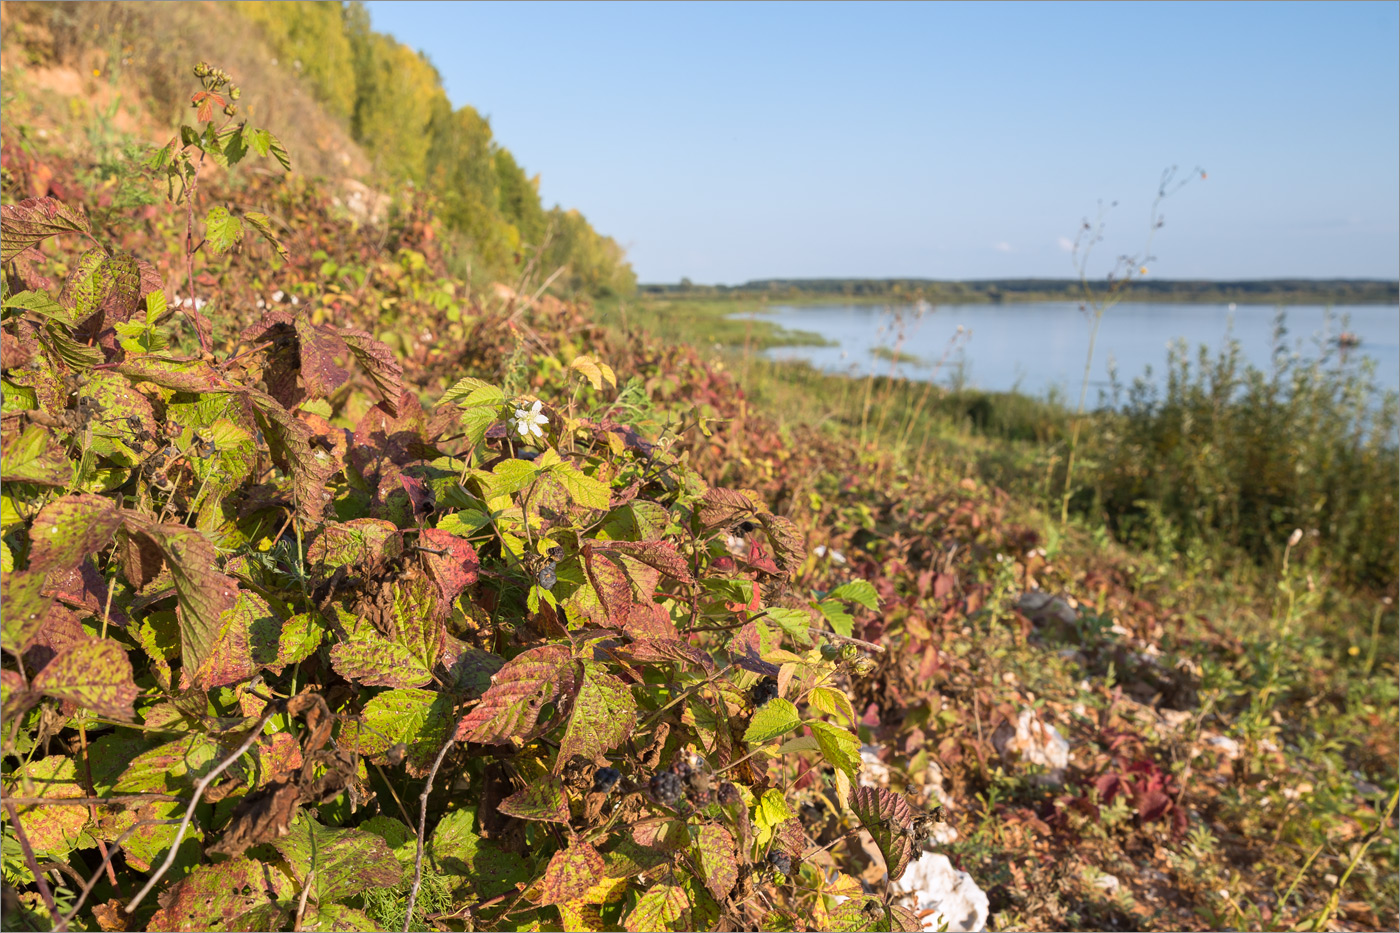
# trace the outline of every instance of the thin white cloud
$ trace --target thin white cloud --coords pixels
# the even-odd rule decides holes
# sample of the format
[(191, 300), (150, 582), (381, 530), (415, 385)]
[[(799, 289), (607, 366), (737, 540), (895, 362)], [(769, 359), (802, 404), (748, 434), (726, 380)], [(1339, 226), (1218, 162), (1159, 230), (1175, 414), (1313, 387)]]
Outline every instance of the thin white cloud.
[(1069, 238), (1065, 236), (1059, 236), (1057, 239), (1057, 243), (1060, 249), (1065, 252), (1073, 252), (1074, 248), (1074, 242)]
[(1008, 253), (1013, 251), (1012, 246), (1007, 241), (1002, 241), (995, 244), (994, 249), (999, 252)]

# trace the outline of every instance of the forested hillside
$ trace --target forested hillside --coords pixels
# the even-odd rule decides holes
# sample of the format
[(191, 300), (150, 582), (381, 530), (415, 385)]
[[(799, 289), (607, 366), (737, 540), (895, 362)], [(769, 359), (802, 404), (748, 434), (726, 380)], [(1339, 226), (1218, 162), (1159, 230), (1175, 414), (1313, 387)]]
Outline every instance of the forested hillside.
[(448, 261), (454, 270), (479, 282), (518, 280), (527, 268), (563, 269), (552, 283), (562, 293), (601, 296), (631, 293), (636, 279), (616, 241), (595, 231), (578, 211), (541, 204), (538, 183), (494, 137), (489, 123), (472, 106), (453, 107), (431, 62), (389, 36), (372, 30), (363, 4), (296, 0), (290, 2), (194, 3), (5, 3), (6, 55), (47, 71), (69, 68), (90, 85), (81, 96), (93, 101), (105, 96), (97, 86), (126, 88), (126, 108), (135, 87), (152, 131), (168, 131), (187, 104), (169, 78), (199, 58), (220, 61), (244, 81), (245, 113), (276, 126), (309, 174), (355, 178), (387, 192), (409, 184), (430, 198), (449, 235)]

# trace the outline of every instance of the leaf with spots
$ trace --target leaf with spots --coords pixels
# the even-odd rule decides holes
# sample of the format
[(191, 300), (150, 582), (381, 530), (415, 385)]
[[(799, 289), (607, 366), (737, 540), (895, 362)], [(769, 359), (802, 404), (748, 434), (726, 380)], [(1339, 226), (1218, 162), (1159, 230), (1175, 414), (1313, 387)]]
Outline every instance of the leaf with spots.
[(0, 479), (7, 483), (21, 482), (54, 487), (65, 487), (73, 478), (73, 469), (53, 431), (33, 423), (20, 431), (17, 419), (13, 419), (5, 427), (0, 439)]
[(671, 541), (591, 541), (592, 548), (625, 555), (651, 567), (658, 571), (683, 583), (692, 583), (693, 579), (689, 566)]
[(509, 744), (512, 739), (525, 740), (533, 735), (541, 709), (548, 703), (563, 695), (572, 694), (577, 675), (577, 665), (564, 645), (547, 645), (527, 650), (509, 661), (492, 677), (492, 684), (476, 707), (469, 712), (457, 726), (457, 740), (489, 744)]
[(263, 597), (248, 591), (240, 590), (234, 605), (219, 616), (219, 629), (214, 647), (202, 663), (196, 666), (184, 661), (184, 678), (196, 687), (206, 690), (250, 680), (260, 669), (275, 666), (278, 660), (281, 624)]
[(273, 461), (278, 467), (291, 474), (298, 512), (315, 522), (319, 522), (332, 495), (326, 487), (330, 477), (338, 468), (326, 451), (313, 448), (311, 444), (312, 432), (306, 424), (296, 418), (271, 396), (254, 389), (244, 388), (245, 392), (253, 405), (258, 425), (262, 430)]
[(244, 231), (242, 221), (225, 207), (217, 206), (210, 210), (206, 218), (205, 238), (208, 245), (216, 255), (226, 252), (241, 241)]
[(411, 688), (396, 688), (380, 693), (365, 704), (358, 725), (347, 723), (341, 734), (341, 741), (361, 755), (380, 756), (399, 743), (406, 745), (406, 758), (411, 768), (427, 768), (453, 727), (453, 703), (450, 695), (434, 691)]
[(477, 553), (468, 541), (441, 529), (432, 528), (423, 530), (420, 534), (420, 543), (430, 575), (437, 584), (445, 601), (454, 600), (464, 589), (477, 581), (479, 565)]
[(566, 848), (555, 852), (546, 868), (540, 884), (543, 897), (540, 903), (546, 905), (566, 903), (580, 898), (604, 876), (604, 859), (590, 843), (575, 841)]
[(576, 754), (592, 761), (621, 744), (637, 724), (637, 707), (628, 685), (619, 678), (605, 671), (601, 665), (585, 661), (583, 679), (574, 702), (566, 731), (561, 742), (554, 769), (556, 775)]
[(186, 877), (171, 887), (160, 900), (164, 906), (150, 919), (148, 929), (155, 931), (176, 931), (210, 929), (239, 930), (280, 929), (287, 923), (287, 913), (274, 900), (274, 892), (269, 890), (267, 866), (260, 862), (244, 858), (236, 858), (218, 864), (198, 866)]
[(562, 785), (556, 778), (544, 776), (528, 782), (524, 788), (502, 801), (499, 806), (500, 812), (526, 820), (553, 822), (567, 824), (570, 818), (569, 804)]
[(911, 837), (902, 833), (901, 829), (909, 826), (913, 819), (913, 811), (904, 797), (886, 788), (872, 787), (860, 787), (855, 790), (851, 800), (851, 808), (867, 831), (871, 834), (885, 861), (890, 881), (898, 880), (904, 873), (912, 854)]
[(3, 245), (0, 249), (0, 262), (8, 263), (23, 251), (49, 237), (72, 232), (88, 234), (90, 229), (87, 217), (79, 210), (69, 206), (54, 198), (43, 197), (0, 206), (0, 229), (3, 233)]
[(407, 647), (374, 634), (367, 634), (353, 641), (336, 644), (330, 648), (329, 655), (333, 669), (346, 679), (366, 686), (403, 687), (422, 687), (432, 680), (431, 669), (424, 666)]
[(3, 608), (0, 617), (3, 621), (3, 647), (17, 655), (27, 648), (43, 627), (48, 615), (52, 601), (51, 597), (43, 595), (44, 573), (29, 571), (8, 572), (0, 576), (0, 604)]
[(122, 720), (134, 719), (133, 703), (140, 693), (133, 679), (133, 669), (125, 650), (111, 639), (93, 639), (84, 640), (59, 652), (32, 681), (31, 687), (35, 692), (71, 702), (104, 717)]
[(310, 884), (314, 900), (320, 904), (346, 899), (372, 887), (394, 887), (401, 879), (401, 869), (392, 851), (380, 836), (357, 829), (333, 829), (322, 826), (302, 810), (295, 818), (288, 834), (271, 843), (286, 860), (299, 887)]
[(307, 392), (314, 398), (326, 398), (348, 380), (350, 374), (337, 363), (337, 357), (343, 355), (346, 346), (331, 325), (314, 325), (303, 312), (294, 319), (295, 332), (298, 340), (301, 378)]
[(223, 615), (234, 606), (237, 598), (237, 583), (218, 569), (216, 548), (202, 532), (177, 524), (157, 524), (139, 513), (127, 510), (123, 512), (127, 533), (158, 549), (168, 567), (178, 597), (182, 663), (186, 671), (200, 671), (213, 653), (223, 629), (221, 622)]
[[(31, 845), (39, 857), (63, 859), (83, 842), (85, 828), (90, 820), (87, 807), (27, 805), (16, 806), (20, 824), (24, 829)], [(65, 755), (55, 755), (34, 761), (17, 769), (14, 774), (6, 776), (7, 785), (6, 796), (16, 795), (60, 799), (87, 796), (77, 779), (75, 759)], [(10, 817), (6, 811), (6, 825)]]
[(401, 532), (391, 521), (373, 518), (358, 518), (342, 523), (328, 523), (307, 549), (306, 562), (312, 574), (318, 579), (327, 579), (336, 568), (343, 567), (370, 574), (403, 552), (403, 540)]
[(402, 384), (403, 368), (389, 347), (366, 332), (352, 329), (342, 329), (339, 336), (371, 379), (386, 408), (392, 416), (397, 417), (403, 390)]
[(70, 495), (53, 501), (38, 512), (30, 531), (30, 569), (42, 572), (63, 571), (78, 567), (85, 559), (106, 546), (122, 523), (122, 515), (111, 499), (91, 494)]
[(725, 902), (738, 880), (738, 854), (734, 840), (728, 830), (716, 824), (701, 825), (696, 832), (695, 849), (703, 873), (702, 881), (718, 902)]
[(631, 933), (643, 933), (647, 931), (662, 931), (672, 929), (688, 909), (689, 900), (684, 889), (677, 885), (657, 882), (639, 898), (635, 907), (625, 920), (624, 928)]

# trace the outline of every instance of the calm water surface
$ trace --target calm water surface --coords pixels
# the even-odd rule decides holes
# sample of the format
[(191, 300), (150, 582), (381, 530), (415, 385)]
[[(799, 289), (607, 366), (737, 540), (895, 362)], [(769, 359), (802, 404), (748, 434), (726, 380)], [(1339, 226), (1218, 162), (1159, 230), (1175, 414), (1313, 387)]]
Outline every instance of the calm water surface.
[[(816, 332), (837, 345), (825, 347), (779, 347), (767, 352), (772, 358), (804, 360), (831, 372), (895, 374), (911, 379), (953, 382), (992, 391), (1018, 390), (1038, 396), (1057, 389), (1073, 401), (1079, 392), (1092, 321), (1073, 301), (997, 305), (954, 305), (929, 308), (858, 305), (782, 306), (748, 315), (794, 329)], [(1090, 379), (1090, 405), (1110, 383), (1110, 366), (1116, 366), (1119, 381), (1126, 386), (1151, 368), (1153, 383), (1164, 380), (1170, 344), (1185, 339), (1194, 364), (1197, 347), (1204, 344), (1215, 354), (1232, 337), (1239, 341), (1242, 358), (1267, 371), (1272, 364), (1277, 308), (1261, 305), (1193, 305), (1158, 303), (1121, 303), (1105, 313), (1098, 337)], [(1284, 346), (1308, 359), (1319, 356), (1319, 348), (1331, 346), (1333, 365), (1355, 367), (1364, 358), (1375, 360), (1377, 385), (1392, 390), (1400, 389), (1400, 308), (1384, 306), (1336, 306), (1329, 312), (1321, 306), (1292, 306), (1286, 309)], [(1336, 352), (1335, 339), (1344, 329), (1361, 338), (1361, 345), (1343, 356)], [(919, 362), (893, 363), (876, 355), (878, 348), (894, 349), (898, 345), (901, 352), (919, 357)]]

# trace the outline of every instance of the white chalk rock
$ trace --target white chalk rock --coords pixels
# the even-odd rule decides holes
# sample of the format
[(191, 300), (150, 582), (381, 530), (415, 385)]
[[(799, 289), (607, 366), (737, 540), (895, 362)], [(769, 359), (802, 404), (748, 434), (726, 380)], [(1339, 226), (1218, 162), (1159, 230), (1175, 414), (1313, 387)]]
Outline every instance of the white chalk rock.
[(862, 765), (858, 780), (858, 786), (865, 787), (888, 787), (890, 779), (890, 771), (888, 767), (879, 757), (877, 748), (870, 745), (864, 745), (860, 750)]
[(1023, 709), (1019, 715), (1014, 727), (1009, 723), (1004, 723), (992, 734), (992, 745), (1003, 758), (1022, 761), (1043, 767), (1047, 772), (1040, 777), (1042, 782), (1054, 784), (1062, 783), (1069, 760), (1069, 743), (1054, 726), (1040, 720), (1033, 709)]
[(946, 855), (926, 852), (916, 861), (911, 862), (904, 874), (892, 887), (904, 904), (916, 912), (935, 911), (923, 918), (923, 930), (938, 931), (946, 922), (949, 933), (978, 933), (985, 930), (989, 915), (989, 899), (968, 873), (954, 869)]

